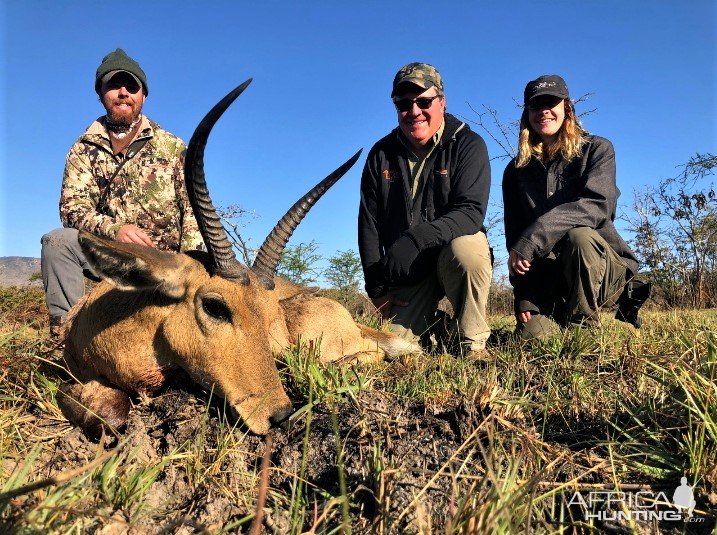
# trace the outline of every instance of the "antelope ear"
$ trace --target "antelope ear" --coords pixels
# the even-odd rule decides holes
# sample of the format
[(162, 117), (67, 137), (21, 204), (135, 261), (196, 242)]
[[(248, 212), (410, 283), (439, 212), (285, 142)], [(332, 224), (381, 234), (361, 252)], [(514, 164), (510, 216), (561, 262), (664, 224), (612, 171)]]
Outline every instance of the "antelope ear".
[(85, 231), (79, 231), (78, 240), (86, 258), (97, 274), (122, 290), (153, 290), (175, 299), (181, 298), (185, 294), (187, 275), (193, 268), (194, 261), (185, 256), (165, 252), (149, 247), (119, 242), (98, 237)]

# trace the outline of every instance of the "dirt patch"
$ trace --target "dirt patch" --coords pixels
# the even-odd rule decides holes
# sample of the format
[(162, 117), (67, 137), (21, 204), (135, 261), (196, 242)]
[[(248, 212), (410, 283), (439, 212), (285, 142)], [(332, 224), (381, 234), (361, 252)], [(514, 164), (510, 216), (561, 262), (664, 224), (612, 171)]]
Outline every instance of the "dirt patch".
[[(304, 476), (311, 484), (333, 495), (341, 495), (339, 470), (343, 471), (347, 489), (354, 494), (354, 505), (351, 510), (353, 526), (368, 529), (379, 521), (403, 532), (411, 532), (409, 525), (414, 525), (416, 510), (422, 510), (435, 520), (444, 521), (453, 491), (447, 468), (463, 441), (465, 431), (459, 423), (462, 419), (469, 428), (471, 422), (459, 415), (460, 409), (433, 416), (421, 404), (409, 403), (375, 391), (364, 391), (356, 398), (330, 407), (322, 405), (315, 408), (310, 424), (311, 429), (304, 455), (305, 426), (291, 431), (284, 438), (285, 442), (275, 450), (274, 461), (280, 470), (272, 479), (273, 484), (288, 490), (292, 482), (290, 475), (301, 472), (301, 462), (305, 463)], [(337, 458), (340, 450), (343, 458)]]
[[(329, 496), (342, 496), (342, 484), (351, 501), (348, 513), (355, 533), (369, 533), (380, 522), (392, 532), (414, 533), (417, 524), (416, 511), (444, 523), (455, 494), (447, 469), (451, 462), (466, 461), (455, 454), (472, 427), (482, 418), (479, 412), (462, 406), (436, 411), (374, 391), (367, 391), (338, 402), (318, 404), (287, 429), (272, 429), (273, 446), (266, 517), (263, 530), (267, 533), (285, 533), (291, 525), (301, 524), (308, 530), (316, 520), (313, 506), (297, 513), (284, 501), (301, 480), (307, 500), (323, 498), (319, 505), (319, 515)], [(221, 399), (207, 403), (207, 395), (182, 377), (176, 387), (153, 398), (136, 402), (122, 436), (105, 440), (105, 449), (122, 444), (117, 474), (122, 474), (122, 463), (159, 468), (159, 474), (138, 503), (113, 511), (98, 511), (97, 526), (104, 533), (153, 533), (165, 530), (180, 533), (236, 524), (255, 512), (259, 469), (265, 446), (265, 438), (253, 435), (226, 416)], [(78, 428), (69, 430), (61, 420), (45, 430), (61, 434), (37, 461), (45, 478), (86, 465), (97, 456), (99, 445), (87, 439)], [(138, 506), (144, 510), (142, 526), (131, 525), (130, 518)], [(339, 514), (324, 523), (341, 522)]]
[[(502, 395), (494, 386), (482, 392), (448, 394), (431, 406), (371, 389), (314, 405), (310, 410), (299, 411), (306, 402), (298, 392), (289, 392), (300, 415), (287, 429), (273, 429), (268, 496), (262, 532), (276, 534), (311, 531), (328, 532), (346, 521), (354, 533), (444, 533), (448, 524), (473, 513), (469, 500), (475, 495), (478, 505), (495, 498), (485, 496), (504, 475), (500, 470), (508, 456), (516, 467), (542, 459), (541, 467), (560, 459), (561, 466), (545, 476), (548, 481), (568, 481), (583, 474), (583, 483), (599, 483), (604, 478), (597, 473), (586, 479), (583, 467), (598, 462), (557, 442), (544, 443), (517, 406), (491, 404)], [(247, 533), (257, 506), (259, 471), (266, 444), (265, 437), (253, 435), (225, 413), (223, 399), (212, 399), (184, 376), (179, 376), (172, 387), (150, 399), (136, 400), (123, 435), (106, 440), (104, 449), (120, 447), (114, 467), (108, 462), (92, 475), (92, 498), (67, 509), (87, 519), (84, 529), (102, 534), (189, 533), (218, 531)], [(48, 445), (32, 467), (42, 479), (88, 465), (103, 449), (60, 418), (50, 418), (45, 410), (32, 409), (27, 416)], [(13, 503), (8, 525), (23, 525), (22, 515), (33, 510), (43, 500), (43, 492), (30, 494)], [(501, 452), (491, 463), (491, 449), (497, 444), (510, 445), (510, 450)], [(482, 475), (492, 471), (498, 475), (473, 488)], [(600, 529), (622, 533), (624, 526), (605, 525)], [(137, 478), (148, 477), (145, 490), (138, 492)], [(537, 519), (537, 525), (554, 526), (554, 518)], [(5, 472), (13, 471), (9, 459), (2, 459)], [(30, 378), (17, 376), (17, 384), (29, 384)], [(348, 497), (346, 510), (341, 510), (343, 496)], [(571, 521), (580, 521), (579, 510)], [(508, 499), (501, 507), (511, 507)], [(534, 465), (528, 472), (538, 473)]]
[[(278, 496), (290, 495), (300, 478), (315, 495), (341, 496), (342, 492), (340, 470), (345, 478), (345, 488), (352, 497), (351, 525), (368, 533), (379, 520), (405, 532), (410, 533), (417, 510), (443, 522), (448, 511), (452, 493), (450, 476), (432, 478), (448, 464), (461, 444), (470, 424), (462, 406), (431, 416), (422, 405), (403, 402), (390, 396), (367, 390), (351, 400), (314, 406), (310, 418), (305, 417), (285, 430), (272, 430), (273, 445), (270, 487), (279, 491)], [(149, 457), (167, 455), (183, 445), (203, 442), (206, 452), (217, 452), (219, 436), (212, 431), (229, 424), (218, 405), (207, 412), (205, 403), (190, 389), (171, 391), (134, 410), (127, 432), (138, 438), (133, 446)], [(254, 497), (257, 493), (256, 480), (245, 476), (257, 472), (264, 449), (264, 438), (245, 434), (238, 451), (233, 450), (220, 467), (225, 474), (235, 474), (226, 483), (243, 486), (243, 494), (252, 498), (243, 504), (236, 504), (216, 496), (199, 501), (192, 518), (202, 526), (223, 525), (254, 512)], [(159, 497), (173, 496), (175, 503), (167, 509), (180, 509), (181, 502), (191, 499), (190, 483), (175, 473), (169, 473), (154, 486), (146, 499), (152, 503), (160, 503)], [(266, 526), (268, 532), (283, 533), (296, 518), (291, 519), (285, 503), (270, 500)], [(309, 514), (303, 521), (306, 529), (313, 524)], [(392, 514), (394, 519), (404, 511), (403, 517), (395, 523), (390, 521)]]

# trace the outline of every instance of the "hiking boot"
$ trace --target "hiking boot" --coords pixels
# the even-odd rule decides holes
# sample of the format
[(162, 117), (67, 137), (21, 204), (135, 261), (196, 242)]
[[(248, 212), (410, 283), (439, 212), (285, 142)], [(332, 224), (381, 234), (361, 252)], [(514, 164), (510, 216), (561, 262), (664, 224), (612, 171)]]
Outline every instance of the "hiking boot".
[(494, 360), (486, 348), (481, 349), (471, 349), (465, 353), (465, 358), (472, 361), (477, 362), (490, 362)]
[(601, 327), (601, 322), (598, 314), (596, 312), (594, 316), (588, 316), (576, 317), (572, 317), (566, 326), (571, 328), (592, 329), (597, 329)]
[(649, 282), (645, 282), (633, 279), (627, 283), (620, 297), (617, 302), (618, 307), (615, 316), (617, 320), (629, 323), (636, 328), (640, 328), (641, 322), (638, 316), (639, 309), (651, 295), (652, 284)]
[(452, 353), (457, 357), (461, 357), (475, 361), (485, 361), (492, 360), (490, 355), (486, 348), (486, 340), (467, 340), (465, 339), (454, 346)]
[(49, 324), (50, 338), (51, 343), (58, 348), (62, 348), (64, 344), (64, 329), (62, 324), (64, 318), (57, 316), (50, 316)]
[(523, 340), (539, 339), (549, 337), (561, 332), (560, 327), (552, 317), (545, 315), (536, 313), (532, 313), (531, 318), (528, 322), (524, 323), (517, 320), (515, 331), (516, 336)]

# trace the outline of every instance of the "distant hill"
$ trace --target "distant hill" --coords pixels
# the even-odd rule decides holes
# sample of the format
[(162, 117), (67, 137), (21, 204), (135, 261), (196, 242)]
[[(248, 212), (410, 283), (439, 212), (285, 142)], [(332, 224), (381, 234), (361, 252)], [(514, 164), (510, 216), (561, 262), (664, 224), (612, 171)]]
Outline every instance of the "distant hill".
[(0, 257), (0, 286), (24, 286), (29, 285), (38, 286), (42, 286), (42, 282), (39, 278), (33, 281), (29, 280), (33, 275), (40, 272), (40, 258), (20, 257), (13, 256), (11, 257)]

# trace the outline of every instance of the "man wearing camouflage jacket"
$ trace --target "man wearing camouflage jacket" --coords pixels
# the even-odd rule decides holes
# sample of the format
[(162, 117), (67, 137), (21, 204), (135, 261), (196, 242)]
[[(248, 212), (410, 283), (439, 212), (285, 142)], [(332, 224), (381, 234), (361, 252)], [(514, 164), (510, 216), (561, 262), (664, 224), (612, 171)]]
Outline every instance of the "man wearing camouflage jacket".
[(197, 224), (188, 201), (183, 174), (185, 144), (140, 113), (148, 91), (146, 75), (137, 62), (127, 56), (123, 50), (118, 49), (105, 56), (96, 73), (95, 88), (107, 113), (95, 121), (71, 148), (66, 161), (60, 200), (60, 216), (64, 228), (53, 230), (42, 237), (42, 273), (50, 319), (51, 332), (55, 333), (71, 306), (84, 294), (84, 275), (92, 277), (92, 272), (78, 244), (77, 233), (81, 229), (112, 239), (177, 252), (199, 248), (202, 243)]

